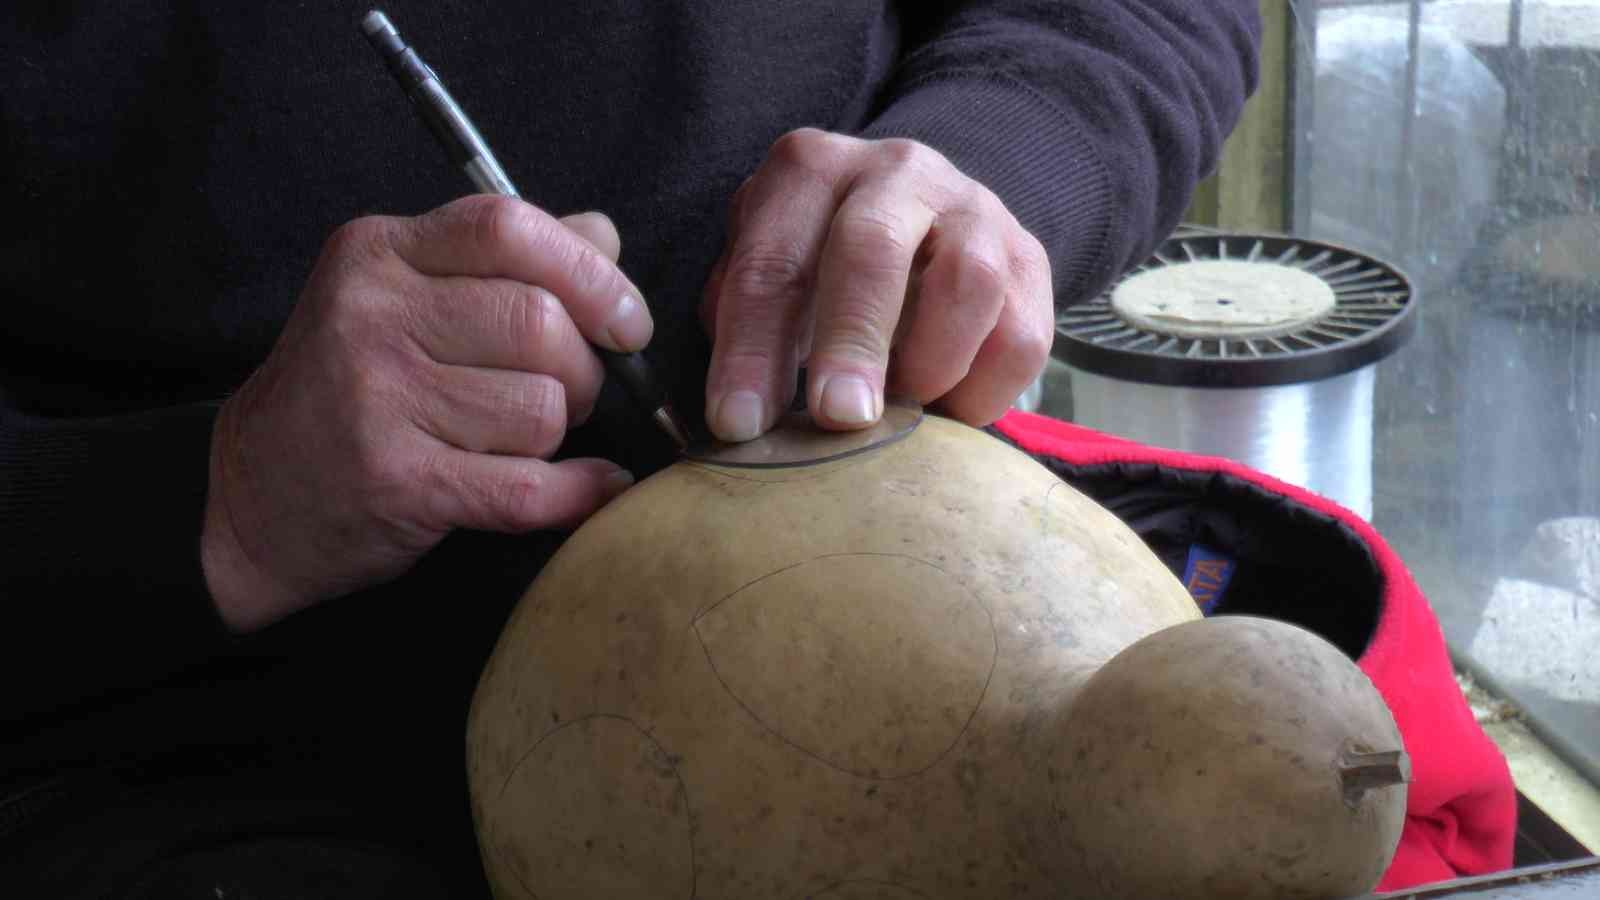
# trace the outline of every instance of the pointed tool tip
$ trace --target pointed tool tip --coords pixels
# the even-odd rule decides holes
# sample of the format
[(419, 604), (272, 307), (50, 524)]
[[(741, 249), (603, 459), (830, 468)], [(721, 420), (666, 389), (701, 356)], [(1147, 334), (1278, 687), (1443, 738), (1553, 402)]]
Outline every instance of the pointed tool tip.
[(673, 410), (669, 406), (664, 406), (655, 411), (654, 418), (660, 427), (673, 441), (680, 452), (687, 450), (691, 442), (687, 429)]

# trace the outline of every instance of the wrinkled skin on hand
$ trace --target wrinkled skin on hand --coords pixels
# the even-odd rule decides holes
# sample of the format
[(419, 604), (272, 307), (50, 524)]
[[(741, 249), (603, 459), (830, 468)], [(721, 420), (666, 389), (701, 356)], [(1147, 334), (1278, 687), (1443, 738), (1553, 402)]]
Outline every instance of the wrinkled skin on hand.
[(972, 425), (984, 425), (998, 418), (1043, 369), (1054, 334), (1050, 266), (1042, 246), (1016, 220), (997, 197), (927, 146), (903, 139), (869, 141), (805, 128), (782, 137), (732, 200), (728, 242), (707, 284), (701, 314), (715, 347), (706, 392), (708, 425), (723, 440), (748, 440), (770, 428), (795, 397), (798, 366), (807, 366), (806, 405), (821, 426), (839, 429), (862, 428), (881, 417), (885, 389), (914, 397)]
[(329, 238), (284, 331), (266, 361), (221, 410), (213, 435), (208, 499), (201, 548), (207, 582), (223, 620), (236, 631), (252, 631), (319, 601), (395, 578), (457, 527), (512, 532), (576, 524), (632, 483), (630, 474), (599, 458), (548, 462), (568, 430), (591, 412), (605, 373), (585, 339), (613, 350), (634, 351), (647, 344), (654, 326), (638, 292), (615, 265), (620, 241), (608, 218), (591, 213), (558, 220), (519, 200), (476, 195), (414, 218), (371, 217), (347, 223)]
[[(609, 219), (592, 213), (559, 220), (520, 200), (476, 195), (413, 218), (371, 217), (348, 223), (330, 237), (283, 333), (266, 362), (223, 407), (214, 432), (202, 553), (207, 582), (224, 621), (239, 632), (260, 628), (319, 601), (398, 577), (456, 527), (511, 532), (575, 525), (632, 483), (631, 476), (603, 459), (550, 460), (570, 427), (589, 416), (605, 374), (587, 341), (619, 352), (642, 349), (654, 326), (637, 290), (615, 265), (621, 243)], [(976, 426), (997, 419), (1041, 371), (1054, 334), (1050, 271), (1045, 251), (994, 195), (923, 144), (901, 139), (866, 140), (806, 128), (781, 137), (731, 201), (729, 239), (708, 280), (700, 313), (714, 343), (706, 389), (708, 426), (723, 440), (750, 440), (771, 428), (796, 394), (799, 366), (807, 367), (806, 406), (826, 429), (864, 428), (882, 416), (885, 390), (905, 394)]]

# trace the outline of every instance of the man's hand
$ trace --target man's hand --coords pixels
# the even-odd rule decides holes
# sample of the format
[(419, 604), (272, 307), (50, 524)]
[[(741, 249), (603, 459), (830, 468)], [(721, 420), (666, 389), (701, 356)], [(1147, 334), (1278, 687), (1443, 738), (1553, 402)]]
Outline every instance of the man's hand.
[(593, 408), (605, 373), (586, 341), (627, 352), (646, 345), (654, 326), (637, 290), (615, 266), (620, 240), (608, 219), (594, 213), (558, 220), (518, 200), (476, 195), (414, 219), (366, 218), (343, 225), (329, 240), (283, 333), (266, 362), (223, 407), (214, 432), (201, 556), (208, 584), (226, 624), (239, 631), (254, 630), (318, 601), (397, 577), (455, 527), (514, 532), (576, 524), (629, 485), (632, 476), (606, 460), (545, 461)]
[(869, 141), (807, 129), (781, 137), (732, 202), (728, 243), (707, 284), (701, 315), (715, 346), (707, 386), (707, 424), (723, 440), (750, 440), (771, 427), (795, 394), (798, 366), (808, 369), (807, 406), (821, 426), (836, 429), (862, 428), (881, 417), (885, 385), (977, 426), (997, 419), (1044, 367), (1054, 332), (1049, 262), (1039, 242), (1024, 230), (994, 194), (962, 174), (937, 152), (907, 139)]

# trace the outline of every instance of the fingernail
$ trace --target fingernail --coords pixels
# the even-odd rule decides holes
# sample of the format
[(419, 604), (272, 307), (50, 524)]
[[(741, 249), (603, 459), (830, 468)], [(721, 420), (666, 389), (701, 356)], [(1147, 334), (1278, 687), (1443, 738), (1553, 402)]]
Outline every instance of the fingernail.
[(713, 430), (719, 439), (729, 442), (740, 442), (752, 440), (761, 434), (765, 404), (757, 393), (746, 390), (737, 390), (723, 396), (716, 406), (711, 422)]
[(632, 294), (623, 294), (605, 325), (605, 330), (619, 351), (627, 352), (639, 350), (648, 344), (653, 333), (653, 323), (643, 303)]
[(635, 479), (632, 473), (625, 469), (618, 468), (606, 476), (604, 480), (604, 488), (609, 498), (613, 498), (625, 491), (635, 483)]
[(872, 423), (878, 418), (876, 401), (874, 393), (865, 380), (856, 376), (844, 375), (828, 377), (821, 388), (820, 411), (823, 416), (836, 423), (850, 425), (864, 425)]

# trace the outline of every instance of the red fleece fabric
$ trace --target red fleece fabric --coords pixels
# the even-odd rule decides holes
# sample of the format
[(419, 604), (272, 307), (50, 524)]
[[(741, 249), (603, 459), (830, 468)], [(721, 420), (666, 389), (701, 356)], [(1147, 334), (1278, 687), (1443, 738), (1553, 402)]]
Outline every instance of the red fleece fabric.
[(1331, 501), (1230, 460), (1193, 455), (1147, 446), (1039, 415), (1013, 411), (995, 425), (1023, 450), (1077, 466), (1117, 463), (1149, 464), (1181, 470), (1226, 473), (1345, 523), (1368, 545), (1384, 579), (1379, 622), (1358, 665), (1375, 685), (1393, 713), (1414, 769), (1407, 796), (1407, 816), (1396, 854), (1377, 889), (1395, 890), (1435, 881), (1502, 870), (1511, 867), (1516, 819), (1516, 793), (1505, 759), (1477, 723), (1457, 685), (1439, 624), (1430, 606), (1398, 556), (1366, 521)]

